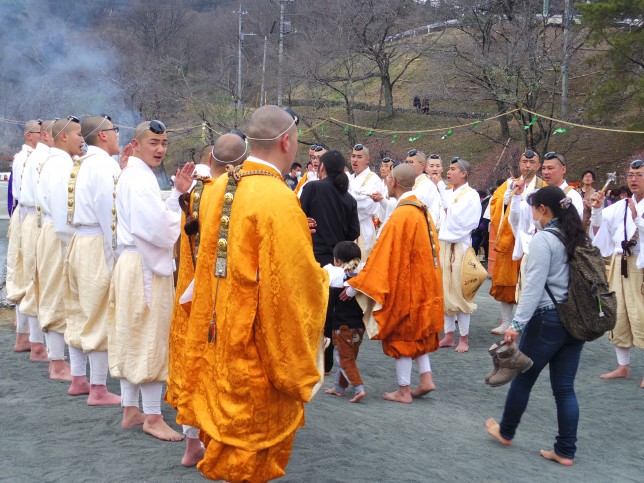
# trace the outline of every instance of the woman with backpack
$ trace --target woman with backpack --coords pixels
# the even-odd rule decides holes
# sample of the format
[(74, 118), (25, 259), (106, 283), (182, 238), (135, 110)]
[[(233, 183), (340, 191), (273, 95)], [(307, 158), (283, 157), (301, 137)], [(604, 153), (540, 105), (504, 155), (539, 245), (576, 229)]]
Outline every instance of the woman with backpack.
[[(546, 287), (549, 288), (557, 303), (564, 302), (568, 296), (569, 274), (569, 261), (578, 246), (587, 245), (590, 241), (577, 211), (560, 188), (553, 186), (547, 186), (535, 192), (528, 198), (537, 232), (531, 242), (523, 283), (523, 289), (512, 324), (505, 332), (504, 343), (511, 344), (522, 334), (518, 349), (534, 361), (532, 367), (514, 379), (508, 392), (502, 419), (498, 424), (492, 417), (486, 421), (487, 432), (507, 446), (511, 445), (522, 416), (527, 406), (531, 390), (542, 370), (549, 364), (551, 384), (557, 407), (558, 433), (553, 450), (541, 450), (541, 456), (567, 466), (572, 466), (576, 448), (576, 436), (579, 417), (579, 408), (574, 389), (574, 383), (584, 342), (572, 337), (564, 327)], [(566, 241), (565, 246), (556, 234), (550, 233), (545, 229), (558, 231)], [(524, 189), (520, 185), (518, 195)]]

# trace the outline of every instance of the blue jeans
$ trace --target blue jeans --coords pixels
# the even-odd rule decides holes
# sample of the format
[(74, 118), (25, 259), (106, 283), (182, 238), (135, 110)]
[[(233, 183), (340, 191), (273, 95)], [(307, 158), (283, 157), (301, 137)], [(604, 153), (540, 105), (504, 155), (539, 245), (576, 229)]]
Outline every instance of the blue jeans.
[(528, 371), (519, 374), (512, 383), (508, 392), (502, 420), (500, 424), (500, 433), (504, 438), (512, 440), (523, 414), (527, 406), (531, 390), (543, 368), (549, 363), (551, 384), (557, 407), (558, 433), (554, 447), (555, 454), (573, 459), (576, 451), (576, 438), (579, 415), (579, 408), (574, 389), (574, 383), (584, 342), (573, 338), (562, 325), (556, 309), (552, 308), (542, 311), (538, 310), (527, 324), (519, 344), (519, 349), (533, 360), (534, 364)]

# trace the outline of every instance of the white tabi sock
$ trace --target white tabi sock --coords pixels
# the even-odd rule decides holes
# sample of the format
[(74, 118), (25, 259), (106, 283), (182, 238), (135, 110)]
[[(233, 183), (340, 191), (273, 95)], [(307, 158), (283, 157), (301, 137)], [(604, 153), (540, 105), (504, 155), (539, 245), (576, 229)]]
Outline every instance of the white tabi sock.
[(121, 407), (134, 407), (139, 408), (139, 395), (140, 389), (139, 385), (136, 385), (131, 383), (125, 379), (120, 379), (121, 395)]
[(29, 326), (29, 341), (32, 343), (44, 343), (44, 335), (42, 330), (39, 325), (37, 317), (27, 317)]
[(92, 351), (92, 352), (87, 353), (90, 367), (90, 384), (95, 385), (106, 385), (108, 372), (108, 351)]
[(424, 354), (416, 358), (416, 360), (418, 367), (418, 373), (421, 375), (426, 372), (431, 372), (431, 366), (430, 359), (428, 354)]
[(143, 412), (147, 415), (161, 415), (161, 402), (163, 390), (163, 382), (151, 382), (149, 383), (145, 383), (140, 385), (142, 400)]
[(69, 346), (70, 361), (71, 371), (71, 375), (76, 377), (87, 376), (87, 363), (88, 359), (87, 355), (80, 349)]
[(402, 387), (405, 386), (410, 386), (411, 382), (412, 359), (409, 357), (401, 357), (396, 360), (396, 373), (397, 377), (398, 385)]
[(457, 316), (444, 315), (444, 330), (446, 334), (455, 332), (456, 328), (456, 322)]
[(44, 334), (46, 339), (48, 356), (50, 360), (64, 360), (65, 355), (65, 346), (64, 335), (54, 331), (49, 331)]
[(458, 318), (459, 334), (462, 336), (466, 336), (469, 334), (470, 322), (471, 314), (467, 314), (460, 312), (457, 317)]
[(502, 323), (503, 327), (508, 328), (512, 321), (512, 314), (514, 305), (506, 302), (501, 302), (501, 315)]
[(626, 349), (625, 348), (615, 347), (616, 354), (618, 363), (620, 365), (629, 365), (630, 363), (630, 356), (631, 350), (630, 348)]
[(29, 333), (30, 329), (28, 317), (20, 311), (18, 305), (15, 306), (16, 318), (16, 333)]
[(187, 425), (183, 425), (183, 433), (187, 438), (194, 439), (198, 439), (199, 437), (199, 428), (197, 428)]

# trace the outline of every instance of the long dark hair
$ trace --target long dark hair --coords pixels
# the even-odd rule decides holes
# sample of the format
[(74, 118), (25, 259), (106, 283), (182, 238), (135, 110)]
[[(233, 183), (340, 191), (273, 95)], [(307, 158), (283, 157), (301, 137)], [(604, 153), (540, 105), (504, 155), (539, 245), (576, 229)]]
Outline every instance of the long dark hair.
[(551, 186), (547, 186), (540, 189), (529, 196), (527, 201), (530, 206), (536, 207), (543, 205), (551, 209), (554, 217), (558, 219), (558, 226), (562, 232), (566, 241), (565, 247), (568, 259), (572, 258), (576, 247), (589, 244), (590, 240), (585, 230), (584, 226), (577, 210), (572, 203), (561, 202), (566, 198), (566, 194), (559, 187)]
[(328, 177), (332, 180), (335, 187), (343, 194), (348, 191), (349, 181), (347, 176), (344, 171), (346, 165), (346, 161), (342, 154), (339, 151), (333, 150), (332, 151), (328, 151), (321, 156), (320, 163), (324, 164)]

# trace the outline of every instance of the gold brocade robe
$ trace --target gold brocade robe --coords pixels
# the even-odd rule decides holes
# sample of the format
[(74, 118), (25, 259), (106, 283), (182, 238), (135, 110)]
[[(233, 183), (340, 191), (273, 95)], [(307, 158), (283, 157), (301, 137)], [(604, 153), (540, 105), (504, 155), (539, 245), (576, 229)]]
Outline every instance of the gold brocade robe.
[[(186, 215), (182, 213), (181, 230), (179, 248), (179, 263), (173, 312), (170, 330), (167, 390), (165, 396), (165, 401), (177, 409), (180, 394), (186, 378), (186, 366), (183, 360), (186, 349), (188, 324), (190, 313), (191, 303), (181, 304), (180, 299), (194, 278), (195, 272), (193, 261), (197, 254), (196, 240), (195, 236), (188, 237), (183, 228), (186, 222)], [(211, 178), (203, 179), (204, 186), (200, 194), (198, 218), (200, 222), (205, 207), (213, 200), (210, 196), (215, 180)], [(191, 214), (195, 208), (195, 190), (190, 194), (189, 210)]]
[(489, 294), (498, 301), (516, 304), (515, 294), (521, 260), (513, 260), (512, 256), (515, 242), (515, 238), (509, 222), (510, 204), (503, 206), (504, 196), (507, 189), (507, 179), (494, 193), (490, 201), (490, 209), (492, 229), (497, 234), (493, 248), (497, 254), (492, 273), (492, 282)]
[[(304, 424), (304, 403), (310, 400), (322, 374), (316, 359), (320, 348), (328, 297), (328, 276), (315, 260), (307, 220), (299, 205), (296, 195), (283, 182), (281, 174), (274, 168), (247, 160), (240, 171), (242, 176), (232, 202), (227, 243), (227, 274), (225, 278), (214, 277), (223, 201), (228, 176), (221, 176), (215, 183), (201, 217), (201, 241), (195, 276), (195, 285), (187, 337), (186, 356), (183, 362), (187, 377), (179, 399), (177, 422), (201, 428), (202, 439), (206, 445), (206, 455), (197, 467), (208, 478), (232, 481), (275, 478), (283, 474), (283, 465), (265, 459), (266, 454), (286, 441), (287, 460), (295, 431)], [(214, 319), (214, 341), (207, 342), (210, 321)], [(275, 468), (273, 472), (265, 473), (267, 467)], [(274, 177), (256, 172), (270, 172)]]
[[(385, 225), (362, 271), (348, 283), (371, 300), (367, 300), (358, 293), (357, 299), (365, 312), (364, 321), (370, 339), (382, 340), (383, 353), (391, 357), (416, 357), (437, 350), (440, 334), (444, 324), (443, 291), (441, 269), (434, 264), (427, 223), (421, 210), (411, 205), (400, 206), (401, 200)], [(428, 216), (435, 243), (437, 260), (439, 259), (438, 236), (433, 221)], [(403, 200), (420, 202), (414, 195)]]

